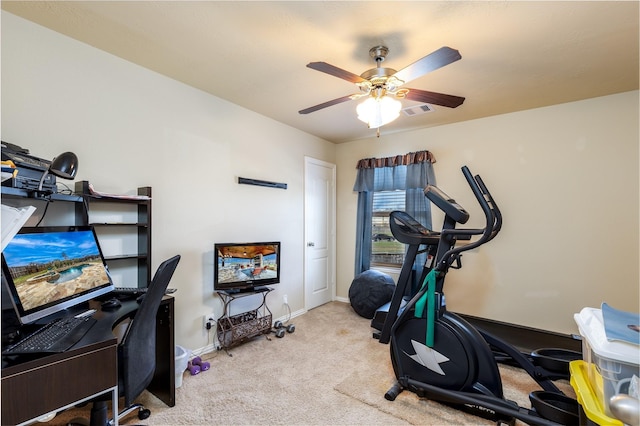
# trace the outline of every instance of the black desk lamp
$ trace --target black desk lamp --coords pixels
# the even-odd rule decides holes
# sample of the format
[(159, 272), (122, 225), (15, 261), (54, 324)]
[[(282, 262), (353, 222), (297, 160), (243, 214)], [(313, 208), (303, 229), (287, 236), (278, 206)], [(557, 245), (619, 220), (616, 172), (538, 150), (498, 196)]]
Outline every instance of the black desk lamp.
[(43, 174), (40, 180), (36, 195), (45, 195), (49, 191), (43, 191), (43, 184), (46, 178), (50, 174), (52, 174), (65, 179), (73, 179), (77, 173), (78, 165), (78, 158), (73, 152), (64, 152), (53, 159), (48, 169)]

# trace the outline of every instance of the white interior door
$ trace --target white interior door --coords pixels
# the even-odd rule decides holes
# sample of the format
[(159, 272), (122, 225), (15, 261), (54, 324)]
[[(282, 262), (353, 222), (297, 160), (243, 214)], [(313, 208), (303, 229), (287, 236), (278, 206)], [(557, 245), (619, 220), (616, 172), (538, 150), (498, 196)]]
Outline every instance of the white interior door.
[(335, 237), (336, 197), (335, 192), (336, 166), (313, 158), (305, 157), (305, 266), (304, 270), (305, 278), (305, 303), (306, 309), (312, 309), (333, 300), (335, 296)]

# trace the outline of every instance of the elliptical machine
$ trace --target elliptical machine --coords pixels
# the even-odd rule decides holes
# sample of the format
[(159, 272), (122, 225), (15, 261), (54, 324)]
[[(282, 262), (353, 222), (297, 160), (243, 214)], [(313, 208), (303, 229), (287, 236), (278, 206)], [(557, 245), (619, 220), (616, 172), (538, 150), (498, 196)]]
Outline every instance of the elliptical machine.
[[(534, 425), (578, 424), (578, 405), (575, 400), (564, 395), (551, 380), (556, 377), (540, 366), (534, 365), (528, 358), (508, 343), (484, 331), (477, 329), (455, 313), (447, 311), (443, 289), (445, 276), (454, 263), (459, 261), (461, 253), (478, 247), (492, 240), (502, 228), (502, 217), (500, 211), (479, 175), (473, 176), (466, 166), (461, 169), (485, 215), (486, 225), (481, 229), (455, 229), (455, 223), (465, 224), (470, 216), (461, 206), (435, 186), (427, 186), (424, 195), (446, 214), (445, 222), (451, 225), (440, 232), (434, 266), (427, 274), (422, 287), (406, 305), (393, 324), (390, 335), (391, 359), (397, 382), (384, 396), (392, 402), (402, 390), (409, 390), (419, 395), (501, 423), (514, 424), (516, 419)], [(507, 354), (537, 382), (543, 390), (534, 392), (529, 396), (534, 409), (523, 408), (504, 398), (500, 374), (494, 354), (494, 349)], [(456, 240), (469, 239), (475, 236), (479, 238), (463, 246), (456, 246)]]

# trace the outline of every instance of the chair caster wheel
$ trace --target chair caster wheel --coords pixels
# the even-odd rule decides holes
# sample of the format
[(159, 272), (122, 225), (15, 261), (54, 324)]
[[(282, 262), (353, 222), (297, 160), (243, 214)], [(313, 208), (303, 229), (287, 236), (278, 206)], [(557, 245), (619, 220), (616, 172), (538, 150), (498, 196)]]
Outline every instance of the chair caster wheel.
[(284, 328), (281, 327), (275, 330), (275, 334), (277, 338), (281, 338), (284, 337), (285, 333), (285, 332)]
[(293, 333), (295, 330), (295, 325), (293, 324), (291, 324), (286, 327), (286, 331), (289, 333)]
[(275, 322), (273, 326), (275, 329), (279, 329), (283, 327), (284, 327), (284, 326), (282, 322), (283, 321), (278, 320), (276, 321)]
[(141, 420), (147, 419), (150, 415), (151, 414), (150, 410), (146, 408), (143, 408), (139, 410), (138, 414), (138, 418)]

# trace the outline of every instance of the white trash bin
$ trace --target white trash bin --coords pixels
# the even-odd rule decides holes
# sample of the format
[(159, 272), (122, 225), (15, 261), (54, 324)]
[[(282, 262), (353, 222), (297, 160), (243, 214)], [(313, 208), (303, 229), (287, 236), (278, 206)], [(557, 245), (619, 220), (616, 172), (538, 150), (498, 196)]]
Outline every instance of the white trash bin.
[(190, 351), (176, 344), (175, 351), (175, 387), (178, 388), (182, 385), (183, 374), (187, 367)]

